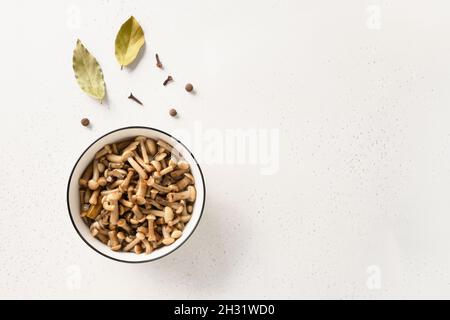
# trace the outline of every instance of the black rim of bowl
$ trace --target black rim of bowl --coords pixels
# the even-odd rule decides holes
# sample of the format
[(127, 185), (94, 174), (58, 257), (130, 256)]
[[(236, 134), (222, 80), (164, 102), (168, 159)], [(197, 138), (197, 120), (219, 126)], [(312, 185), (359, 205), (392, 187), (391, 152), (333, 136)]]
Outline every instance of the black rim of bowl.
[[(202, 217), (205, 205), (206, 195), (206, 188), (203, 173), (200, 166), (191, 151), (179, 140), (168, 133), (162, 130), (150, 127), (142, 126), (128, 126), (111, 131), (103, 135), (98, 138), (87, 147), (79, 157), (75, 163), (71, 171), (68, 182), (67, 187), (67, 191), (66, 198), (69, 216), (73, 226), (81, 239), (92, 249), (101, 255), (115, 261), (134, 264), (139, 263), (144, 263), (154, 261), (164, 257), (176, 251), (189, 239), (196, 229)], [(166, 135), (176, 141), (185, 148), (185, 149), (192, 157), (199, 170), (201, 176), (202, 184), (204, 192), (203, 202), (200, 211), (200, 215), (191, 233), (173, 250), (167, 253), (156, 258), (139, 261), (130, 261), (118, 259), (105, 254), (98, 250), (92, 245), (84, 238), (79, 230), (76, 225), (70, 208), (69, 198), (70, 184), (76, 167), (81, 159), (88, 150), (97, 142), (107, 136), (111, 134), (120, 131), (127, 130), (130, 129), (143, 129), (156, 131)]]

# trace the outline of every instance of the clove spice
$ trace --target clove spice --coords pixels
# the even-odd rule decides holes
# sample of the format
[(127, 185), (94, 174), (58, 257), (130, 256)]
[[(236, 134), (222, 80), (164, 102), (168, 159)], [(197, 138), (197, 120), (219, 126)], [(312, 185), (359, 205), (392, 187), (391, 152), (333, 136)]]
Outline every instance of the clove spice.
[(161, 62), (158, 54), (155, 55), (156, 59), (156, 65), (158, 68), (163, 69), (163, 66)]
[(169, 75), (165, 81), (164, 80), (163, 84), (165, 87), (170, 81), (174, 81), (173, 80), (172, 76)]
[(129, 94), (131, 95), (127, 98), (130, 99), (143, 106), (143, 103), (138, 99), (131, 93)]

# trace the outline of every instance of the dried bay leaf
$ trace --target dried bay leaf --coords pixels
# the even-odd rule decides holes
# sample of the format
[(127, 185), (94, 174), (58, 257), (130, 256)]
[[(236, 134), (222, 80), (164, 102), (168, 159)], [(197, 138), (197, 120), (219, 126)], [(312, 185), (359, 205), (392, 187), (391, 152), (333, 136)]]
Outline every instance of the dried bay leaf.
[(144, 33), (141, 27), (136, 19), (132, 15), (121, 27), (116, 37), (115, 44), (115, 52), (116, 58), (119, 63), (122, 67), (128, 65), (134, 61), (145, 42)]
[(82, 90), (92, 97), (98, 100), (102, 101), (106, 93), (104, 78), (102, 70), (98, 62), (95, 57), (91, 55), (81, 42), (80, 40), (77, 40), (76, 46), (73, 53), (73, 69), (78, 83)]

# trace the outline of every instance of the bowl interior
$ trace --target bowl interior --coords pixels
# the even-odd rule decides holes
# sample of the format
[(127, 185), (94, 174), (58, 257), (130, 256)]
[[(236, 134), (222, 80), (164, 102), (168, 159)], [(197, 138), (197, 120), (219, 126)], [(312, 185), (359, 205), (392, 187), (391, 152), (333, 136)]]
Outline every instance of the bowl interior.
[[(151, 261), (162, 257), (172, 252), (182, 245), (189, 237), (195, 229), (201, 217), (203, 211), (205, 196), (205, 187), (202, 172), (195, 159), (188, 149), (180, 142), (165, 132), (156, 129), (144, 127), (129, 127), (116, 130), (105, 135), (96, 140), (80, 157), (75, 165), (69, 180), (67, 194), (67, 198), (69, 213), (74, 226), (81, 238), (92, 248), (99, 253), (105, 256), (119, 261), (128, 262), (142, 262)], [(78, 181), (86, 168), (94, 158), (96, 152), (97, 152), (106, 145), (123, 140), (142, 135), (156, 140), (160, 139), (165, 141), (173, 146), (191, 166), (191, 172), (195, 179), (195, 185), (197, 192), (197, 196), (190, 221), (186, 225), (182, 236), (171, 245), (162, 247), (149, 254), (139, 254), (113, 251), (107, 246), (91, 235), (88, 227), (83, 221), (80, 215), (80, 211), (81, 207), (79, 197), (79, 188)]]

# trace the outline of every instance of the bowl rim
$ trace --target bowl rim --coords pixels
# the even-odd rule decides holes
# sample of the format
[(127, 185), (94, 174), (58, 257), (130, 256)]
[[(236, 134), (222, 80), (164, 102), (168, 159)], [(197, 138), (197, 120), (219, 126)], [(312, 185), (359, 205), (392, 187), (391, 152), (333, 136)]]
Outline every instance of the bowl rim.
[[(73, 226), (80, 238), (92, 249), (99, 254), (114, 261), (133, 264), (145, 263), (158, 260), (172, 253), (181, 247), (189, 239), (196, 229), (203, 215), (206, 198), (206, 187), (202, 170), (198, 162), (190, 150), (179, 140), (170, 134), (162, 130), (156, 128), (144, 126), (127, 126), (110, 131), (102, 135), (91, 143), (80, 155), (74, 165), (69, 176), (66, 193), (66, 199), (69, 216)], [(199, 217), (192, 230), (184, 240), (174, 249), (156, 258), (138, 261), (131, 261), (115, 258), (99, 251), (84, 238), (76, 225), (71, 212), (69, 198), (70, 185), (75, 169), (83, 156), (95, 143), (107, 136), (118, 131), (128, 130), (129, 129), (143, 129), (156, 131), (166, 135), (173, 139), (183, 146), (191, 156), (199, 170), (203, 186), (204, 194)]]

